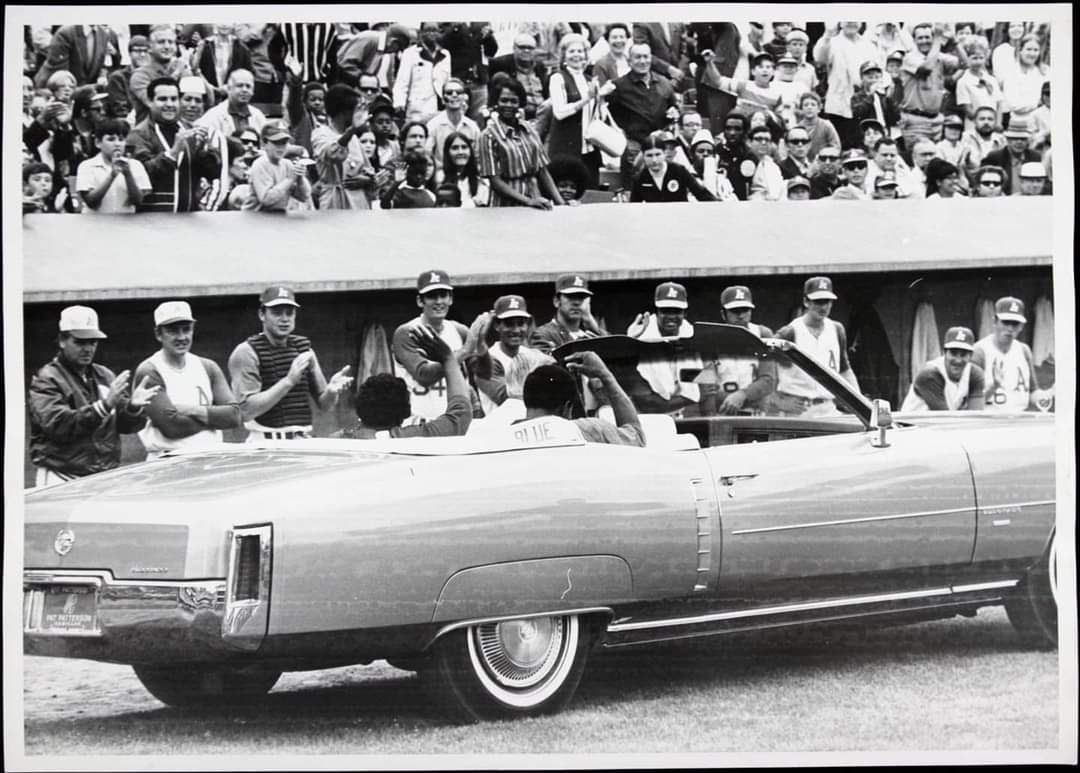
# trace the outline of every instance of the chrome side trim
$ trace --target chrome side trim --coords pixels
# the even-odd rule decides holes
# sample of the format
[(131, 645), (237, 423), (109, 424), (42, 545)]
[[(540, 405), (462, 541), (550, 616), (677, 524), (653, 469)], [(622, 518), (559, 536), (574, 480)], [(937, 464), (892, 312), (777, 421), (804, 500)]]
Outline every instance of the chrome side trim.
[(689, 617), (614, 624), (608, 627), (608, 632), (612, 633), (687, 625), (784, 614), (796, 612), (880, 603), (895, 601), (953, 595), (953, 590), (947, 587), (870, 596), (833, 599), (825, 601), (757, 608)]
[(1050, 505), (1056, 505), (1056, 499), (1047, 500), (989, 505), (984, 506), (980, 505), (978, 509), (981, 513), (988, 514), (998, 510), (1006, 510), (1012, 508), (1019, 508)]
[(111, 571), (95, 570), (25, 570), (23, 576), (23, 584), (50, 583), (86, 583), (96, 581), (113, 586), (152, 587), (175, 588), (193, 586), (208, 586), (215, 585), (225, 582), (222, 578), (215, 578), (184, 580), (142, 580), (114, 579)]
[(570, 615), (579, 615), (589, 613), (603, 613), (613, 616), (615, 612), (609, 607), (586, 607), (579, 608), (499, 616), (469, 619), (447, 624), (438, 629), (425, 648), (447, 633), (462, 628), (487, 623), (543, 617)]
[(731, 533), (735, 535), (739, 535), (782, 531), (881, 521), (935, 516), (975, 511), (975, 505), (968, 507), (931, 511), (927, 511), (877, 516), (868, 516), (856, 518), (817, 522), (736, 530)]
[(695, 508), (697, 547), (697, 563), (696, 576), (693, 592), (698, 593), (706, 591), (711, 571), (711, 563), (712, 545), (710, 523), (710, 506), (711, 498), (710, 493), (705, 490), (705, 480), (700, 478), (695, 478), (690, 481), (695, 500)]
[(953, 593), (959, 593), (974, 592), (986, 590), (1002, 589), (1015, 587), (1019, 582), (1018, 578), (1013, 580), (963, 585), (956, 585), (952, 586)]

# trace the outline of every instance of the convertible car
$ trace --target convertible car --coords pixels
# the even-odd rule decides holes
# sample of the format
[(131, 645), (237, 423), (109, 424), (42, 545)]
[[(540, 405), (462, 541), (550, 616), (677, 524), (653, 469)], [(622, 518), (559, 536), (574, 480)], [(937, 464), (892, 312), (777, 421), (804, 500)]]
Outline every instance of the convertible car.
[(1035, 413), (891, 415), (885, 401), (868, 401), (788, 341), (760, 339), (742, 327), (698, 323), (692, 338), (650, 343), (619, 337), (576, 342), (555, 353), (590, 347), (606, 359), (725, 358), (802, 370), (834, 394), (837, 410), (830, 416), (737, 415), (688, 418), (645, 416), (646, 448), (586, 443), (556, 420), (547, 432), (522, 433), (509, 424), (485, 427), (462, 438), (383, 441), (315, 440), (232, 446), (163, 458), (25, 494), (24, 652), (130, 664), (147, 690), (170, 706), (195, 706), (259, 700), (283, 673), (383, 660), (418, 673), (452, 713), (467, 720), (558, 711), (570, 702), (592, 649), (834, 621), (890, 624), (976, 614), (978, 608), (1003, 604), (1021, 640), (1035, 647), (1056, 647), (1057, 633), (1053, 416)]

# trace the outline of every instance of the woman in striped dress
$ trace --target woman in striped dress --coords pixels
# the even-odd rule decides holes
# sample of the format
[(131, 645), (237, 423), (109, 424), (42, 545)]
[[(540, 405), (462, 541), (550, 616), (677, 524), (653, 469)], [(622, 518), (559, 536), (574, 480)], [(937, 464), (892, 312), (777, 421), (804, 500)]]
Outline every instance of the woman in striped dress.
[[(518, 81), (507, 79), (491, 90), (495, 103), (492, 115), (480, 137), (478, 151), (479, 173), (488, 179), (491, 187), (491, 207), (524, 206), (540, 209), (550, 209), (553, 201), (557, 206), (565, 204), (548, 171), (549, 159), (539, 136), (529, 123), (519, 119), (519, 111), (526, 101), (525, 89)], [(540, 191), (546, 192), (550, 198), (545, 198)]]

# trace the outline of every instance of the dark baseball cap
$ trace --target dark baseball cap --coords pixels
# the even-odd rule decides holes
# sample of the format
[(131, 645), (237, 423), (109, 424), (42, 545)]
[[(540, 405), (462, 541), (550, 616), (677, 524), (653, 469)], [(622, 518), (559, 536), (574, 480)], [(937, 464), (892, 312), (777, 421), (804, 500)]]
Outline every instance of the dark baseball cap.
[(1022, 323), (1026, 323), (1025, 308), (1023, 301), (1015, 297), (1007, 296), (997, 300), (995, 304), (995, 315), (1000, 319), (1006, 321), (1014, 321)]
[(565, 274), (557, 278), (555, 286), (555, 290), (557, 294), (578, 294), (593, 295), (593, 292), (589, 289), (587, 278), (580, 274)]
[(296, 300), (296, 296), (292, 289), (285, 286), (277, 285), (273, 285), (265, 289), (260, 296), (260, 305), (267, 307), (282, 305), (291, 305), (299, 308), (300, 304)]
[(532, 315), (528, 312), (524, 298), (519, 295), (507, 295), (499, 297), (495, 302), (494, 307), (494, 314), (497, 319), (505, 319), (514, 317), (531, 318)]
[(686, 289), (683, 285), (673, 282), (665, 282), (657, 286), (654, 295), (654, 306), (657, 308), (669, 308), (684, 309), (688, 308), (688, 298)]
[(724, 309), (728, 310), (744, 308), (755, 308), (750, 289), (745, 286), (730, 286), (723, 290), (721, 296), (721, 304)]
[(870, 60), (863, 62), (859, 69), (860, 76), (861, 75), (871, 71), (876, 70), (880, 72), (882, 71), (882, 66), (877, 62), (873, 60)]
[(417, 293), (422, 295), (435, 290), (453, 290), (449, 276), (445, 271), (437, 270), (431, 270), (420, 273), (417, 282)]
[(808, 279), (804, 284), (804, 296), (810, 300), (820, 300), (824, 299), (835, 300), (838, 298), (833, 291), (833, 284), (829, 277), (818, 276)]
[(969, 351), (974, 351), (973, 343), (975, 339), (973, 332), (968, 327), (959, 326), (948, 328), (945, 335), (943, 349), (961, 349)]

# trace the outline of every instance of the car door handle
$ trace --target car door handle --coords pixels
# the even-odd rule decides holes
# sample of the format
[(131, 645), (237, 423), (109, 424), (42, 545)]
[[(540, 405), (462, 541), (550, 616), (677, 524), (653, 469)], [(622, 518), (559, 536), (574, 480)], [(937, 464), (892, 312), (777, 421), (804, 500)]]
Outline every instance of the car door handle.
[(721, 485), (730, 487), (734, 485), (736, 481), (751, 479), (758, 477), (759, 473), (745, 473), (743, 474), (736, 474), (724, 475), (719, 478)]

